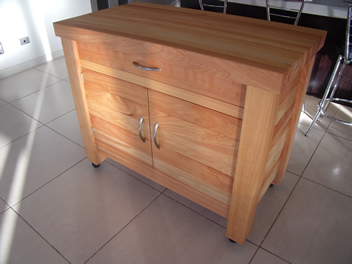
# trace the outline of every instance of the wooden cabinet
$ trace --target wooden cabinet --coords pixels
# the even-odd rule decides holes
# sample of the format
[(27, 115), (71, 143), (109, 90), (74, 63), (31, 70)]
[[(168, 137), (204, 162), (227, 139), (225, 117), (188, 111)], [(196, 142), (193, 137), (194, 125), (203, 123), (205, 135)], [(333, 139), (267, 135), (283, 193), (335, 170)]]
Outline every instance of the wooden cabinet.
[(242, 244), (250, 232), (258, 203), (271, 183), (279, 185), (285, 173), (296, 130), (302, 104), (316, 53), (323, 45), (326, 32), (254, 19), (188, 9), (140, 3), (133, 3), (54, 23), (56, 35), (62, 38), (67, 67), (87, 157), (92, 163), (97, 164), (109, 157), (145, 176), (228, 219), (226, 236)]

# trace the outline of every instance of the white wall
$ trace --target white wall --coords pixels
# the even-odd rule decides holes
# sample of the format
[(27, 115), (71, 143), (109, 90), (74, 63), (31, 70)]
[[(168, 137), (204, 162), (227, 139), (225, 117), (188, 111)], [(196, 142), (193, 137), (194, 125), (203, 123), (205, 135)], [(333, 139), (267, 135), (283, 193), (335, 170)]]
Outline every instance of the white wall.
[[(53, 22), (85, 14), (91, 12), (91, 7), (90, 0), (0, 0), (0, 40), (5, 53), (0, 55), (0, 79), (43, 63), (58, 57), (63, 56), (61, 39), (55, 36), (53, 26)], [(30, 39), (30, 44), (21, 46), (19, 39), (28, 36)]]

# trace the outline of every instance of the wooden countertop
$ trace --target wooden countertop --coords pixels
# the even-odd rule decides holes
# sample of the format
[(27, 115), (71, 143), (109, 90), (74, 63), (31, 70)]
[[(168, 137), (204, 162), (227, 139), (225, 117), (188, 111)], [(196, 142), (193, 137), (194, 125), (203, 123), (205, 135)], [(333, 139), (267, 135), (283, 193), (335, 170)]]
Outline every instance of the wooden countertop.
[[(142, 3), (133, 3), (96, 12), (67, 20), (54, 23), (56, 35), (65, 38), (78, 41), (92, 42), (98, 45), (103, 42), (112, 41), (115, 35), (127, 37), (149, 42), (156, 43), (216, 57), (245, 66), (251, 66), (247, 70), (253, 72), (253, 78), (257, 71), (271, 72), (278, 78), (277, 85), (284, 80), (289, 81), (290, 76), (301, 69), (323, 46), (326, 35), (325, 31), (289, 25), (250, 18), (189, 9), (182, 9), (174, 7)], [(281, 87), (276, 87), (274, 91), (279, 92)], [(87, 35), (91, 36), (87, 40)]]

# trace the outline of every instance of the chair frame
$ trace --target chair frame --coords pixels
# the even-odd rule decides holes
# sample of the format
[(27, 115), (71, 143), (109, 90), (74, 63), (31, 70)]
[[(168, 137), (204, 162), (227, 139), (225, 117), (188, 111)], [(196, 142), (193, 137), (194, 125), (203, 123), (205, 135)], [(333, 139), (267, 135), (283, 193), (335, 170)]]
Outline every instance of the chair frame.
[(205, 11), (204, 6), (214, 8), (223, 8), (223, 13), (226, 14), (227, 8), (227, 6), (228, 0), (224, 0), (224, 5), (216, 5), (208, 4), (204, 4), (202, 0), (199, 0), (199, 3), (201, 10)]
[(308, 136), (312, 128), (320, 116), (325, 116), (332, 120), (345, 125), (352, 126), (352, 122), (348, 122), (334, 117), (326, 113), (326, 110), (332, 101), (337, 103), (342, 102), (352, 104), (352, 100), (343, 99), (334, 97), (336, 91), (343, 72), (346, 66), (351, 62), (350, 55), (350, 49), (351, 31), (352, 25), (351, 27), (352, 15), (352, 5), (349, 5), (348, 8), (347, 25), (346, 23), (345, 46), (344, 55), (339, 55), (332, 74), (330, 78), (329, 82), (325, 91), (323, 97), (318, 104), (318, 110), (314, 118), (305, 135)]
[[(302, 0), (300, 8), (298, 9), (283, 7), (275, 6), (270, 4), (270, 0), (266, 0), (266, 4), (267, 18), (268, 21), (271, 21), (271, 16), (281, 17), (290, 19), (294, 19), (294, 25), (297, 25), (303, 10), (306, 0)], [(288, 11), (296, 13), (296, 15), (295, 16), (285, 15), (274, 13), (271, 11), (269, 10), (271, 9)]]

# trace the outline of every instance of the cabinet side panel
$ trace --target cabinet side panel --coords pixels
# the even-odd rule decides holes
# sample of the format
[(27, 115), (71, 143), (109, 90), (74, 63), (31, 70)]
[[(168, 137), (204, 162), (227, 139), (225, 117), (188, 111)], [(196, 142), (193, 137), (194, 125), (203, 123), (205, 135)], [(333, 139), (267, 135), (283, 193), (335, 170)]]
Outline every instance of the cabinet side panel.
[(284, 148), (281, 155), (281, 160), (279, 169), (277, 174), (273, 182), (276, 186), (280, 184), (284, 176), (289, 159), (293, 144), (298, 124), (299, 119), (304, 101), (311, 74), (315, 59), (315, 57), (313, 57), (310, 62), (306, 64), (299, 74), (299, 81), (297, 85), (296, 90), (295, 98), (292, 103), (291, 107), (292, 111), (292, 116), (289, 121), (288, 126), (288, 133)]
[(66, 39), (62, 39), (62, 43), (64, 51), (66, 63), (70, 80), (71, 87), (76, 108), (79, 123), (82, 136), (87, 157), (88, 160), (95, 164), (99, 164), (107, 157), (97, 151), (94, 138), (91, 131), (91, 124), (84, 88), (81, 78), (81, 69), (80, 60), (78, 55), (77, 44), (75, 41), (68, 40)]

